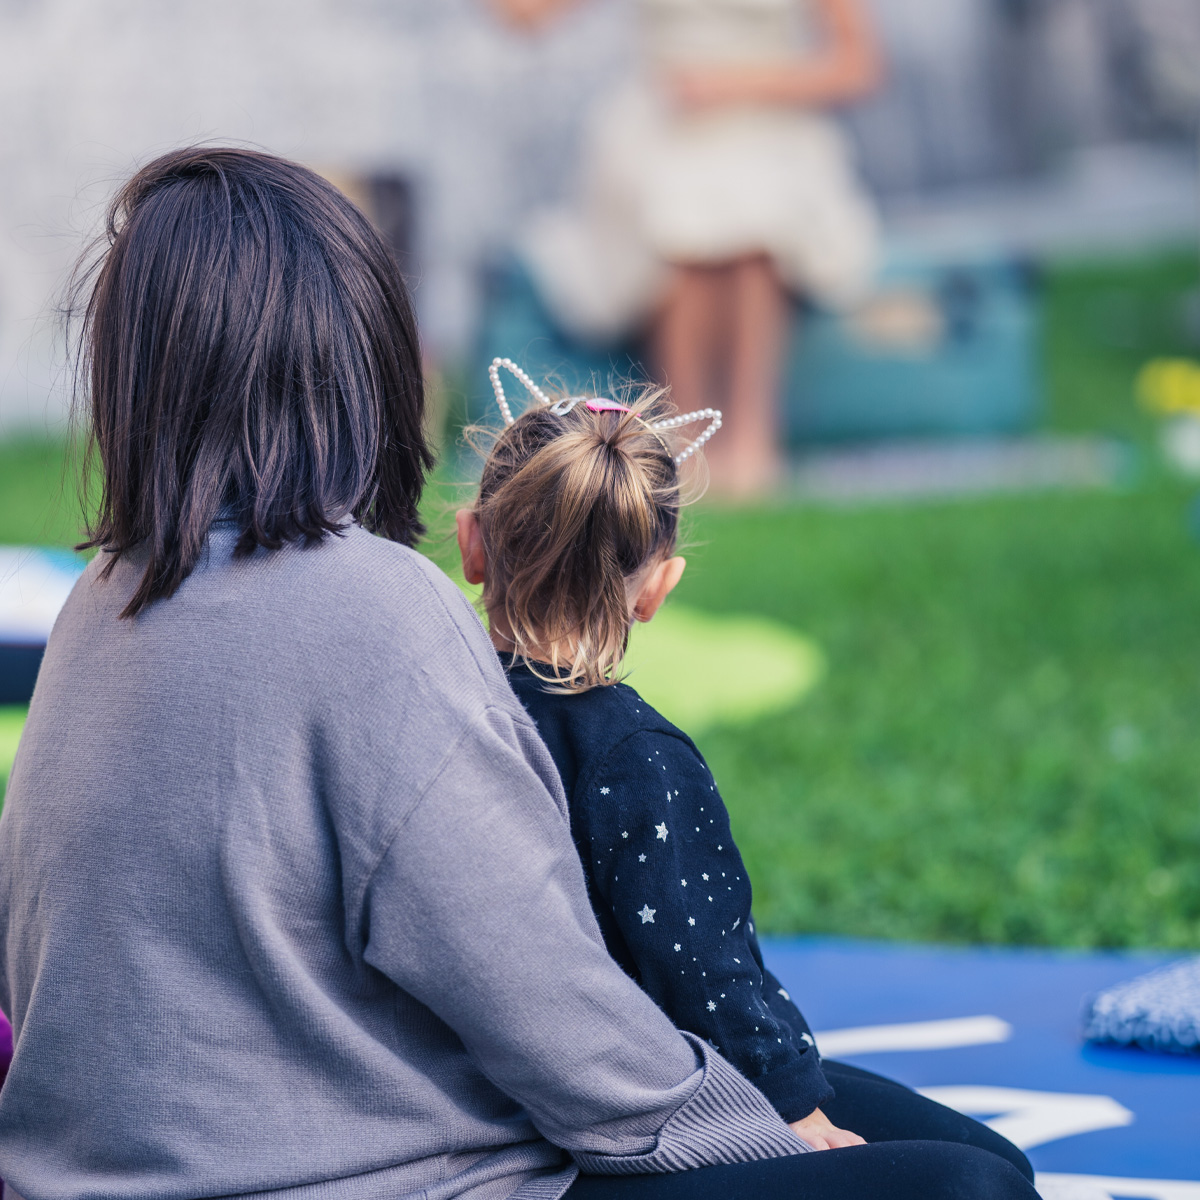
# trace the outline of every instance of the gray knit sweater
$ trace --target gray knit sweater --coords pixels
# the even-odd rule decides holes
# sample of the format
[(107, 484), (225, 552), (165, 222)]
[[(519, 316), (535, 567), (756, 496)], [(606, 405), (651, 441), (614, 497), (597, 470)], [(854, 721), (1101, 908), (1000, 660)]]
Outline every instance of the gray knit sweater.
[(234, 1195), (309, 1200), (556, 1198), (582, 1169), (602, 1173), (659, 1172), (805, 1151), (761, 1095), (705, 1044), (685, 1039), (607, 956), (587, 901), (553, 764), (507, 684), (478, 619), (453, 585), (420, 555), (354, 528), (344, 536), (232, 560), (233, 528), (216, 526), (205, 559), (177, 593), (130, 622), (117, 619), (141, 564), (126, 561), (103, 583), (94, 562), (75, 589), (51, 637), (0, 821), (0, 1003), (16, 1027), (16, 1057), (0, 1099), (0, 1174), (24, 1200), (187, 1200)]

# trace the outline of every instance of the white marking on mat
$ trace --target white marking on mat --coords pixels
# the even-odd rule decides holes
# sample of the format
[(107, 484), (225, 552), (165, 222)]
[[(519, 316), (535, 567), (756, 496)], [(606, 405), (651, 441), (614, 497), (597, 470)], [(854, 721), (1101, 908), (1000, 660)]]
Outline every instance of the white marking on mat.
[(1043, 1200), (1133, 1200), (1200, 1200), (1200, 1181), (1190, 1181), (1159, 1179), (1145, 1179), (1037, 1172), (1036, 1186)]
[(962, 1018), (847, 1028), (814, 1033), (822, 1056), (835, 1058), (865, 1053), (943, 1049), (1004, 1042), (1010, 1039), (1013, 1033), (1012, 1025), (995, 1016), (983, 1015)]
[(992, 1117), (985, 1123), (1023, 1150), (1067, 1137), (1131, 1124), (1136, 1118), (1132, 1112), (1109, 1096), (1032, 1091), (1005, 1087), (963, 1085), (918, 1088), (922, 1095), (965, 1114)]

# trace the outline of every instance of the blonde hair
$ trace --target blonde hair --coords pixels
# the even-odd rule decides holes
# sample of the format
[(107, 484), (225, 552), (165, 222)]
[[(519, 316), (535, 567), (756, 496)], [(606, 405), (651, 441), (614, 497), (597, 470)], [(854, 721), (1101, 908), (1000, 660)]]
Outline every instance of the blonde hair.
[[(500, 432), (486, 457), (475, 507), (487, 563), (483, 602), (489, 614), (502, 613), (513, 638), (513, 651), (538, 676), (574, 692), (617, 682), (630, 631), (629, 586), (644, 569), (673, 554), (677, 541), (681, 501), (678, 471), (669, 447), (647, 422), (663, 418), (663, 389), (650, 389), (630, 402), (630, 411), (593, 411), (580, 402), (560, 416), (541, 404), (532, 407)], [(529, 654), (535, 648), (550, 650), (552, 675), (542, 675)]]

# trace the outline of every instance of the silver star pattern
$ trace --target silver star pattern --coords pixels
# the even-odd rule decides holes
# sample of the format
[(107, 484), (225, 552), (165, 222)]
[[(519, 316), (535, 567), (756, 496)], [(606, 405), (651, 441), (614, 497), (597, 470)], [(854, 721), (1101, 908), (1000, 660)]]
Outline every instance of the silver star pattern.
[[(656, 922), (657, 909), (649, 906), (648, 901), (644, 900), (642, 908), (637, 911), (642, 926)], [(754, 923), (749, 921), (743, 922), (739, 915), (733, 922), (731, 926), (727, 924), (727, 918), (717, 924), (726, 924), (726, 928), (720, 930), (721, 938), (725, 939), (728, 933), (732, 933), (745, 922), (749, 933), (754, 931)], [(668, 824), (665, 820), (658, 824), (654, 825), (655, 835), (655, 840), (661, 840), (666, 844), (669, 840), (669, 831)], [(733, 977), (732, 981), (736, 988), (738, 984), (745, 981), (741, 979), (740, 968), (745, 960), (731, 955), (733, 962), (739, 969), (739, 973)], [(667, 787), (666, 791), (668, 803), (680, 796), (680, 790)], [(715, 998), (706, 1001), (707, 1012), (714, 1014), (719, 1009)], [(685, 854), (690, 852), (691, 843), (686, 837), (683, 843), (679, 843), (676, 848)], [(651, 866), (647, 868), (649, 877), (654, 883), (658, 882), (657, 867)], [(598, 791), (601, 796), (608, 797), (615, 790), (609, 786), (598, 787)], [(698, 924), (697, 918), (693, 916), (686, 916), (688, 927), (694, 930)], [(760, 996), (751, 995), (759, 1011), (766, 1012)], [(668, 904), (668, 917), (664, 918), (669, 924), (673, 923), (678, 910), (671, 910)], [(707, 871), (702, 871), (702, 879), (705, 883), (714, 881), (716, 877)], [(722, 975), (718, 961), (714, 959), (709, 965), (715, 965), (714, 976), (719, 979)], [(632, 840), (630, 830), (621, 830), (619, 839), (611, 840)], [(639, 864), (648, 864), (648, 852), (639, 852), (638, 859)], [(683, 947), (681, 943), (677, 941), (671, 944), (674, 953), (682, 953)], [(730, 939), (722, 943), (731, 951), (737, 951), (738, 946), (729, 944), (734, 939)], [(704, 814), (709, 806), (701, 806), (697, 814), (701, 820), (705, 819)], [(680, 878), (680, 886), (686, 889), (689, 885), (689, 881), (685, 878)], [(699, 971), (701, 965), (696, 956), (692, 956), (691, 960)], [(697, 853), (702, 853), (701, 844), (701, 839), (696, 839), (696, 847)], [(659, 757), (665, 772), (667, 768), (659, 752), (655, 750), (654, 755)], [(718, 875), (728, 884), (727, 872), (721, 871)], [(701, 969), (701, 978), (706, 982), (701, 986), (706, 986), (707, 972)], [(714, 806), (713, 812), (718, 814), (722, 811), (719, 803)], [(707, 853), (711, 856), (713, 843), (707, 842)], [(723, 853), (724, 848), (723, 844), (717, 844), (716, 851)], [(715, 896), (709, 894), (707, 898), (710, 903), (715, 903)], [(719, 917), (723, 915), (718, 910), (713, 912), (713, 917)], [(779, 988), (780, 994), (786, 998), (787, 994), (783, 988)], [(711, 930), (703, 935), (706, 938), (711, 938)], [(753, 1014), (757, 1009), (752, 1007), (746, 1011)], [(710, 792), (715, 792), (715, 786), (711, 785), (710, 775)], [(740, 875), (736, 875), (736, 882), (742, 883)], [(726, 993), (720, 993), (719, 998), (726, 999)], [(696, 834), (701, 833), (701, 827), (696, 826)], [(655, 938), (655, 934), (646, 934), (647, 938)], [(615, 854), (615, 846), (609, 850), (611, 854)], [(644, 886), (648, 876), (642, 876)], [(760, 1032), (759, 1026), (754, 1026), (755, 1032)], [(689, 946), (689, 949), (699, 949), (694, 946)], [(647, 759), (648, 763), (652, 763), (654, 759)], [(710, 824), (715, 824), (714, 820), (710, 818)], [(686, 976), (686, 969), (680, 972)], [(696, 877), (693, 872), (692, 883)], [(633, 898), (628, 896), (627, 902)], [(645, 834), (638, 834), (639, 838)], [(732, 887), (726, 889), (731, 892)], [(598, 860), (597, 867), (601, 866)], [(617, 877), (613, 876), (614, 882)], [(753, 991), (759, 990), (755, 987)]]

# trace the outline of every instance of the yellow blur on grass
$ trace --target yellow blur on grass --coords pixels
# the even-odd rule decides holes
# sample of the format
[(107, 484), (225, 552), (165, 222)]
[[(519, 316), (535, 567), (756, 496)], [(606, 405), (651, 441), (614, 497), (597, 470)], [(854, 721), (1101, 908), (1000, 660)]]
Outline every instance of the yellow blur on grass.
[(824, 657), (814, 642), (779, 622), (757, 616), (717, 615), (670, 603), (649, 624), (634, 627), (626, 660), (627, 682), (664, 715), (690, 735), (716, 725), (739, 725), (795, 706), (818, 684), (824, 671)]
[(0, 706), (0, 787), (2, 787), (11, 769), (15, 757), (17, 746), (24, 723), (27, 711), (24, 706)]
[(1189, 414), (1200, 416), (1200, 363), (1189, 359), (1164, 357), (1150, 360), (1140, 370), (1135, 381), (1135, 392), (1142, 405), (1150, 411), (1168, 415)]

